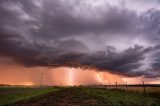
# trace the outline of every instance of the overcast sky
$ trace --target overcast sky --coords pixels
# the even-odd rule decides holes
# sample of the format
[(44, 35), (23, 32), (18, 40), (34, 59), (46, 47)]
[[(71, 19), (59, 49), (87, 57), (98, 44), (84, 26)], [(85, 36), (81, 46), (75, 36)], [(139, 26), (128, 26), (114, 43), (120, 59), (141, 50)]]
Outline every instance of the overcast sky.
[[(112, 73), (120, 74), (128, 76), (135, 76), (156, 77), (160, 76), (160, 0), (0, 0), (0, 59), (1, 57), (0, 63), (6, 64), (10, 64), (11, 61), (26, 67), (44, 66), (45, 67), (49, 66), (58, 67), (62, 66), (75, 67), (93, 67), (103, 71), (108, 70)], [(10, 58), (10, 60), (5, 60), (5, 58)]]

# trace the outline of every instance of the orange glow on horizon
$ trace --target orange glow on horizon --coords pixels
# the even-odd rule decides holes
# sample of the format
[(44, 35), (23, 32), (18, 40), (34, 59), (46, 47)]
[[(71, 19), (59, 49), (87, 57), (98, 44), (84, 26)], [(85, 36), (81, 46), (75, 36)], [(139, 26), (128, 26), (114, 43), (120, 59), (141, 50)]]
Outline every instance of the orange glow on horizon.
[(106, 72), (98, 72), (97, 75), (98, 81), (102, 84), (109, 85), (113, 85), (117, 82), (119, 84), (124, 84), (124, 83), (121, 78), (121, 76), (113, 74)]
[[(79, 68), (73, 68), (61, 67), (59, 68), (55, 68), (51, 69), (52, 73), (52, 80), (55, 85), (67, 85), (71, 86), (78, 85), (94, 85), (105, 84), (105, 85), (110, 83), (111, 84), (115, 84), (115, 82), (118, 82), (119, 84), (123, 84), (123, 81), (122, 81), (120, 76), (108, 73), (109, 72), (97, 72), (97, 70), (91, 69), (84, 69), (86, 70)], [(109, 83), (108, 81), (109, 78)]]
[(32, 82), (25, 82), (21, 84), (18, 85), (20, 85), (31, 86), (36, 85)]
[(142, 79), (143, 81), (144, 79), (145, 83), (152, 84), (160, 84), (160, 78), (146, 79), (142, 77), (127, 78), (121, 77), (123, 76), (113, 74), (106, 72), (100, 72), (94, 69), (90, 69), (74, 68), (61, 67), (57, 68), (48, 68), (42, 67), (26, 68), (21, 66), (13, 65), (0, 65), (0, 84), (19, 85), (29, 85), (27, 86), (36, 85), (40, 85), (41, 73), (44, 73), (43, 78), (42, 85), (50, 85), (65, 86), (84, 85), (98, 85), (102, 84), (104, 85), (115, 84), (116, 81), (119, 84), (123, 84), (127, 81), (128, 84), (141, 84)]
[(132, 85), (133, 84), (142, 84), (142, 82), (143, 80), (145, 84), (160, 84), (160, 78), (145, 78), (142, 76), (138, 77), (126, 78), (124, 78), (126, 77), (122, 78), (123, 82), (127, 82), (127, 83)]

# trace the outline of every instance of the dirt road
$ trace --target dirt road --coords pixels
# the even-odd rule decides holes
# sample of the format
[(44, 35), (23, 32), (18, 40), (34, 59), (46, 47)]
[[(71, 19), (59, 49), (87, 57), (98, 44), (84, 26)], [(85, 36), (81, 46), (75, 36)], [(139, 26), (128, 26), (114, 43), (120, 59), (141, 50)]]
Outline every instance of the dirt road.
[(15, 104), (10, 105), (12, 106), (74, 106), (91, 105), (96, 105), (97, 103), (96, 99), (92, 98), (86, 94), (86, 93), (82, 91), (84, 90), (71, 88), (69, 89), (65, 89), (61, 90), (51, 93), (44, 95), (41, 96), (27, 101), (22, 101)]

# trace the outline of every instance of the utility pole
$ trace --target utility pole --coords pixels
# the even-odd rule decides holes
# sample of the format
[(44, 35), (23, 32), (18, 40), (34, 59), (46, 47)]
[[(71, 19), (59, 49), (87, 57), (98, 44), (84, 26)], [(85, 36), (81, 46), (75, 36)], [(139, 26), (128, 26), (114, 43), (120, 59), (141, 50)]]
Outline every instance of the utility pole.
[(109, 83), (108, 81), (109, 85), (108, 85), (110, 89), (110, 80), (108, 78)]
[(126, 83), (126, 89), (127, 91), (127, 87), (128, 85), (126, 81)]
[(118, 85), (116, 81), (115, 83), (116, 87), (116, 89)]
[(44, 73), (40, 73), (40, 88), (42, 86), (43, 78)]
[(142, 82), (144, 93), (146, 92), (145, 85), (144, 81), (142, 79)]

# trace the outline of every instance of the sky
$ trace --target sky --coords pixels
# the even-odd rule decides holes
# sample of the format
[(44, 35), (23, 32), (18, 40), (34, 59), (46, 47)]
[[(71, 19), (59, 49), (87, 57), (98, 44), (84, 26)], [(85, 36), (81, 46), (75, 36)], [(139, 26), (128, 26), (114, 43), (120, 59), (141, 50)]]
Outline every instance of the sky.
[[(160, 7), (160, 0), (86, 0), (0, 0), (0, 77), (1, 83), (12, 83), (13, 79), (17, 81), (17, 77), (22, 78), (29, 83), (38, 82), (39, 74), (42, 70), (45, 72), (48, 79), (47, 83), (49, 84), (53, 82), (56, 83), (62, 81), (64, 86), (69, 82), (63, 83), (70, 80), (72, 76), (77, 78), (72, 80), (76, 82), (74, 83), (87, 84), (108, 83), (109, 81), (104, 81), (110, 77), (115, 83), (115, 79), (121, 82), (126, 82), (127, 78), (131, 78), (131, 82), (136, 82), (136, 79), (146, 79), (148, 83), (152, 82), (156, 83), (160, 83)], [(69, 80), (61, 76), (66, 76), (70, 76)], [(28, 77), (24, 78), (25, 74), (31, 77)], [(93, 74), (91, 79), (87, 78)], [(27, 71), (28, 75), (23, 73)], [(78, 72), (79, 76), (75, 76)], [(59, 79), (60, 75), (63, 79)], [(86, 78), (86, 81), (81, 80)]]

